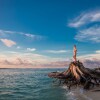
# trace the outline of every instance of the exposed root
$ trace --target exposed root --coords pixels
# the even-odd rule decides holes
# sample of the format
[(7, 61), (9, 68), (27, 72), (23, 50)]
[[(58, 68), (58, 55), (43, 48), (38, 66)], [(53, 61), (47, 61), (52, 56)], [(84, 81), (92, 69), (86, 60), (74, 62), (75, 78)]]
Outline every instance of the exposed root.
[(79, 85), (83, 86), (84, 89), (91, 89), (96, 86), (100, 86), (100, 68), (91, 69), (87, 68), (85, 68), (81, 62), (77, 61), (78, 62), (71, 62), (67, 71), (61, 72), (53, 72), (48, 74), (49, 77), (58, 79), (60, 80), (60, 84), (66, 84), (70, 90), (70, 87), (75, 86), (81, 86)]

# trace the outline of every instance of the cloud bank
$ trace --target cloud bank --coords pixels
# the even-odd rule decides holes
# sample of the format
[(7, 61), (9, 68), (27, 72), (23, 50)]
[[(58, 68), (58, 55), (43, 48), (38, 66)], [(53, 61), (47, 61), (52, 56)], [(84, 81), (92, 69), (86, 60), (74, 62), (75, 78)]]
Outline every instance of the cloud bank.
[(65, 62), (65, 60), (61, 58), (52, 58), (48, 56), (38, 54), (32, 53), (25, 53), (21, 54), (23, 53), (20, 54), (16, 52), (9, 52), (9, 56), (10, 54), (9, 58), (8, 55), (1, 54), (0, 61), (0, 68), (52, 68), (59, 67), (63, 68), (61, 67), (66, 67), (68, 64), (68, 62)]
[[(66, 69), (69, 65), (69, 64), (72, 60), (69, 58), (52, 58), (48, 56), (43, 55), (34, 53), (20, 53), (11, 51), (11, 52), (8, 53), (10, 54), (0, 54), (0, 68), (57, 68), (60, 67), (58, 68), (66, 67)], [(91, 54), (79, 56), (76, 58), (79, 59), (82, 63), (83, 61), (84, 66), (87, 67), (93, 68), (96, 67), (100, 66), (100, 52), (99, 52), (100, 50), (97, 50), (93, 53), (95, 54)]]

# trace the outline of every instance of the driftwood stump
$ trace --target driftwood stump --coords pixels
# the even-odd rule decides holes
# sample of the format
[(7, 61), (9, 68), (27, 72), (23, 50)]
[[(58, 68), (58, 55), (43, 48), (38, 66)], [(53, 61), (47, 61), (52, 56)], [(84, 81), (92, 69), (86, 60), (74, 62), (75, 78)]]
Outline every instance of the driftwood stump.
[(79, 86), (83, 86), (84, 89), (90, 89), (96, 86), (100, 86), (100, 68), (91, 69), (87, 68), (85, 68), (81, 62), (77, 61), (75, 62), (71, 62), (69, 65), (69, 66), (68, 70), (67, 70), (63, 72), (52, 72), (47, 75), (51, 78), (55, 78), (59, 80), (60, 82), (61, 83), (66, 84), (69, 88), (69, 90), (71, 86), (76, 86), (74, 85), (78, 86), (81, 85)]

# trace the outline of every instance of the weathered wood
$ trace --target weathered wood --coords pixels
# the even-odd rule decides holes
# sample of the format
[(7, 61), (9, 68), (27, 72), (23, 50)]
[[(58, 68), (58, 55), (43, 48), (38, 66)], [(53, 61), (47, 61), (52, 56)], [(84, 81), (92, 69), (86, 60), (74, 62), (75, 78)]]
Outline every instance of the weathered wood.
[(70, 87), (75, 85), (79, 85), (83, 86), (84, 89), (90, 89), (96, 86), (100, 86), (100, 68), (91, 69), (87, 68), (85, 68), (81, 62), (77, 61), (78, 62), (71, 62), (69, 65), (69, 66), (68, 70), (67, 70), (63, 72), (52, 72), (47, 75), (52, 78), (56, 78), (60, 80), (61, 82), (62, 80), (64, 85), (65, 83), (69, 88), (70, 90)]

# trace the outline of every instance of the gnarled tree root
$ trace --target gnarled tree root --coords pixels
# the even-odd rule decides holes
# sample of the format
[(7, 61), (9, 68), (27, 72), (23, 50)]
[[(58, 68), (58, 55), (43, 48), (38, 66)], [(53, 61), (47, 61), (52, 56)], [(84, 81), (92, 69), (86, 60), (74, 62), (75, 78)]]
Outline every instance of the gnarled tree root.
[(62, 84), (66, 84), (69, 88), (69, 90), (71, 86), (76, 86), (74, 85), (79, 86), (79, 85), (83, 86), (84, 89), (90, 89), (96, 86), (100, 86), (100, 68), (91, 69), (87, 68), (85, 68), (81, 62), (77, 61), (78, 62), (71, 62), (69, 65), (69, 66), (68, 70), (67, 70), (63, 72), (52, 72), (48, 74), (49, 77), (59, 79), (60, 83)]

